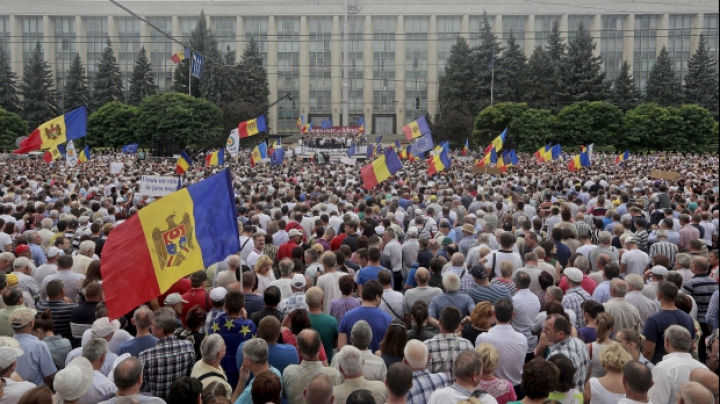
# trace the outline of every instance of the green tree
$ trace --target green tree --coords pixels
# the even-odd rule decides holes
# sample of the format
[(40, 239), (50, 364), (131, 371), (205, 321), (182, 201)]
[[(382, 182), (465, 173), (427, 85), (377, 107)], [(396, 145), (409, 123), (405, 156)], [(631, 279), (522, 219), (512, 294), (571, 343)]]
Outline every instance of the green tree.
[(527, 90), (530, 79), (527, 74), (527, 58), (517, 42), (516, 38), (511, 30), (506, 49), (499, 59), (499, 63), (502, 67), (501, 74), (495, 78), (501, 80), (504, 85), (505, 93), (500, 95), (500, 100), (511, 102), (522, 102), (525, 98), (525, 94)]
[(593, 143), (603, 145), (616, 144), (623, 125), (623, 112), (615, 106), (606, 102), (595, 102), (581, 101), (565, 107), (557, 116), (557, 121), (560, 137), (557, 141), (568, 146)]
[(86, 75), (79, 52), (77, 53), (70, 66), (67, 79), (65, 82), (63, 102), (64, 111), (67, 112), (88, 104), (89, 94)]
[(437, 136), (442, 138), (457, 142), (470, 136), (472, 129), (472, 123), (475, 113), (475, 103), (470, 101), (476, 96), (473, 87), (467, 83), (472, 83), (476, 71), (472, 60), (470, 47), (465, 38), (459, 37), (451, 49), (450, 57), (446, 60), (445, 74), (440, 77), (438, 99), (438, 114), (436, 118)]
[(21, 109), (23, 112), (23, 118), (27, 121), (29, 128), (35, 128), (45, 122), (58, 116), (57, 94), (54, 88), (54, 82), (50, 65), (43, 59), (43, 51), (39, 41), (25, 64), (20, 92), (23, 97), (21, 104)]
[(92, 147), (111, 147), (115, 149), (125, 144), (136, 143), (141, 143), (143, 139), (135, 135), (135, 128), (139, 112), (138, 107), (123, 104), (115, 101), (107, 103), (92, 113), (88, 118), (88, 128), (86, 142)]
[(713, 137), (713, 131), (716, 123), (711, 114), (707, 109), (698, 105), (686, 104), (679, 108), (670, 108), (671, 113), (681, 117), (684, 123), (683, 130), (675, 134), (677, 149), (681, 151), (690, 152), (705, 152), (710, 145), (717, 145), (718, 140), (717, 136)]
[(634, 151), (645, 150), (678, 150), (680, 139), (675, 134), (685, 132), (684, 121), (681, 115), (673, 112), (671, 108), (663, 107), (653, 103), (642, 104), (626, 113), (623, 135), (618, 140), (619, 149), (629, 149)]
[(532, 108), (543, 108), (554, 107), (556, 104), (556, 93), (557, 89), (555, 76), (556, 72), (554, 63), (549, 52), (544, 50), (538, 46), (533, 52), (527, 63), (527, 76), (532, 79), (528, 81), (527, 90), (525, 94), (525, 99)]
[(91, 98), (91, 109), (96, 110), (107, 103), (115, 101), (121, 102), (124, 100), (122, 79), (119, 67), (115, 56), (110, 39), (108, 37), (106, 46), (97, 65), (97, 72), (93, 81), (93, 90)]
[(671, 59), (665, 45), (658, 55), (654, 65), (650, 72), (646, 87), (646, 101), (650, 103), (655, 103), (661, 106), (680, 106), (683, 101), (683, 91), (676, 73), (673, 60)]
[(564, 84), (564, 98), (566, 104), (583, 101), (598, 101), (607, 99), (607, 91), (609, 87), (602, 66), (602, 58), (593, 54), (596, 45), (592, 36), (581, 21), (576, 34), (569, 42), (567, 48), (567, 54), (562, 63), (562, 80)]
[[(201, 11), (197, 24), (194, 30), (190, 32), (189, 44), (192, 50), (200, 54), (204, 57), (204, 61), (202, 69), (202, 80), (192, 77), (192, 96), (207, 98), (205, 95), (213, 99), (217, 98), (217, 94), (223, 89), (216, 88), (217, 82), (213, 76), (223, 74), (222, 64), (223, 65), (222, 55), (219, 50), (218, 43), (212, 31), (208, 26), (204, 11)], [(183, 60), (177, 65), (173, 74), (173, 87), (174, 91), (188, 94), (188, 76), (191, 57)], [(204, 80), (209, 82), (201, 84)]]
[(192, 148), (196, 150), (212, 144), (222, 145), (225, 138), (222, 123), (222, 112), (217, 106), (206, 100), (175, 92), (147, 96), (140, 104), (138, 118), (134, 126), (135, 134), (138, 139), (148, 139), (157, 155), (168, 155), (178, 152), (182, 149)]
[[(518, 118), (529, 109), (527, 103), (520, 103), (504, 102), (486, 108), (477, 115), (474, 122), (473, 141), (482, 147), (486, 146), (506, 128), (510, 127), (514, 120)], [(510, 133), (509, 137), (505, 141), (510, 144), (517, 144), (519, 138), (514, 133)]]
[(624, 61), (618, 76), (613, 82), (612, 88), (610, 90), (608, 100), (624, 112), (636, 107), (639, 103), (641, 99), (641, 95), (635, 85), (634, 79), (630, 71), (630, 67), (627, 61)]
[(241, 89), (241, 94), (240, 101), (257, 106), (258, 110), (258, 115), (267, 111), (269, 107), (269, 97), (270, 93), (268, 81), (267, 72), (264, 66), (258, 43), (252, 37), (248, 43), (247, 43), (242, 55), (239, 76), (240, 77), (238, 89)]
[(557, 122), (556, 118), (550, 110), (540, 109), (528, 109), (510, 123), (509, 130), (513, 137), (520, 140), (518, 144), (518, 150), (525, 152), (534, 152), (544, 145), (555, 140), (555, 133)]
[(17, 96), (16, 84), (17, 78), (16, 74), (11, 70), (9, 56), (4, 49), (0, 47), (0, 108), (10, 112), (17, 113), (21, 113), (20, 102)]
[(142, 47), (135, 62), (132, 74), (130, 79), (128, 103), (135, 106), (139, 105), (142, 100), (146, 97), (157, 93), (158, 88), (155, 84), (151, 63), (147, 57), (146, 51), (144, 47)]
[(27, 136), (28, 132), (28, 124), (17, 114), (0, 108), (0, 150), (9, 151), (16, 149), (16, 140), (18, 137)]
[(483, 16), (483, 21), (479, 36), (480, 42), (477, 46), (472, 49), (471, 54), (472, 62), (474, 66), (474, 77), (472, 81), (474, 90), (474, 96), (470, 98), (474, 113), (481, 110), (490, 105), (491, 92), (492, 70), (491, 66), (494, 66), (496, 76), (496, 80), (494, 84), (494, 98), (497, 100), (503, 99), (504, 95), (507, 91), (502, 80), (498, 79), (498, 75), (502, 70), (501, 61), (498, 56), (502, 54), (503, 50), (497, 36), (492, 32), (490, 23), (486, 13), (484, 11)]
[(560, 63), (567, 53), (567, 47), (564, 38), (562, 37), (562, 33), (560, 29), (560, 21), (561, 20), (557, 19), (553, 21), (550, 34), (548, 35), (546, 49), (551, 60), (556, 63)]
[[(533, 61), (532, 70), (546, 70), (547, 76), (536, 76), (532, 72), (528, 75), (534, 80), (538, 80), (542, 91), (546, 93), (545, 100), (548, 102), (540, 106), (542, 108), (550, 108), (556, 113), (566, 105), (562, 102), (566, 97), (566, 89), (567, 85), (563, 80), (564, 75), (563, 70), (564, 62), (567, 56), (567, 46), (560, 30), (560, 21), (556, 18), (551, 27), (551, 31), (548, 36), (546, 48), (547, 55), (538, 54), (539, 60)], [(543, 62), (547, 64), (542, 67), (535, 65), (539, 62)]]
[(688, 62), (688, 72), (685, 78), (685, 102), (699, 105), (709, 110), (717, 120), (719, 107), (718, 100), (718, 82), (717, 61), (714, 55), (709, 50), (705, 36), (701, 32), (697, 49)]

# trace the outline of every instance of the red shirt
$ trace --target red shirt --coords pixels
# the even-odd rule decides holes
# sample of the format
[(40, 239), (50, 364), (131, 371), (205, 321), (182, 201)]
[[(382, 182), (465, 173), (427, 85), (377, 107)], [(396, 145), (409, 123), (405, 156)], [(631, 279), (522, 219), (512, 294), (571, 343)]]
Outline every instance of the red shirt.
[[(597, 285), (594, 280), (585, 274), (583, 274), (583, 278), (580, 286), (589, 294), (592, 295)], [(569, 288), (569, 284), (566, 276), (563, 276), (558, 286), (562, 289), (563, 293), (566, 293)]]
[(182, 295), (191, 289), (191, 282), (189, 278), (181, 278), (168, 289), (165, 293), (158, 297), (158, 303), (161, 307), (164, 306), (164, 301), (167, 296), (172, 293), (178, 293)]
[(189, 303), (183, 303), (183, 308), (181, 316), (182, 325), (186, 325), (186, 318), (189, 311), (192, 308), (196, 305), (198, 305), (206, 311), (210, 311), (211, 307), (209, 305), (209, 297), (206, 297), (206, 293), (205, 289), (201, 287), (202, 288), (192, 288), (180, 296)]
[(287, 225), (286, 224), (285, 231), (290, 232), (290, 230), (295, 229), (299, 230), (303, 235), (303, 242), (307, 242), (307, 237), (301, 224), (294, 221), (290, 221)]
[(344, 240), (347, 236), (347, 234), (343, 233), (341, 233), (333, 238), (330, 243), (330, 247), (331, 251), (338, 251), (341, 246)]
[(277, 259), (278, 262), (283, 259), (286, 258), (291, 258), (292, 260), (292, 250), (299, 244), (296, 244), (293, 240), (289, 240), (289, 241), (283, 244), (278, 248)]

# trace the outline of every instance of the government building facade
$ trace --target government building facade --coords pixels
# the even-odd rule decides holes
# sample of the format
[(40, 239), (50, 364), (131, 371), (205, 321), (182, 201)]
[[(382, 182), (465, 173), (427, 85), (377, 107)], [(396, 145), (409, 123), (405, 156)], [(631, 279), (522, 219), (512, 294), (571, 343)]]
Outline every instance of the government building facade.
[[(697, 47), (699, 35), (705, 33), (712, 52), (718, 57), (718, 2), (714, 0), (637, 0), (600, 2), (588, 0), (455, 0), (448, 2), (424, 0), (347, 0), (347, 43), (350, 126), (363, 115), (367, 133), (399, 133), (403, 125), (426, 113), (437, 114), (438, 85), (452, 46), (460, 35), (475, 46), (486, 11), (492, 30), (505, 42), (512, 31), (528, 58), (536, 46), (544, 46), (554, 20), (559, 19), (564, 38), (572, 37), (581, 21), (588, 27), (596, 42), (595, 53), (603, 58), (608, 79), (616, 78), (625, 59), (630, 65), (637, 85), (643, 90), (657, 53), (665, 45), (675, 62), (679, 81), (686, 72), (688, 60)], [(283, 100), (271, 109), (268, 122), (275, 134), (297, 133), (296, 121), (301, 114), (317, 123), (330, 118), (335, 126), (349, 124), (342, 121), (343, 22), (346, 9), (344, 0), (118, 0), (123, 5), (182, 42), (186, 42), (202, 10), (223, 51), (234, 50), (238, 61), (247, 42), (252, 38), (258, 42), (268, 74), (271, 102), (289, 92), (293, 100)], [(13, 70), (21, 77), (23, 65), (38, 40), (43, 44), (44, 58), (52, 65), (58, 91), (62, 94), (63, 81), (72, 60), (78, 51), (92, 81), (107, 38), (111, 38), (127, 92), (134, 61), (142, 46), (148, 52), (160, 91), (171, 90), (174, 64), (170, 57), (183, 47), (107, 0), (0, 0), (0, 47), (9, 53)]]

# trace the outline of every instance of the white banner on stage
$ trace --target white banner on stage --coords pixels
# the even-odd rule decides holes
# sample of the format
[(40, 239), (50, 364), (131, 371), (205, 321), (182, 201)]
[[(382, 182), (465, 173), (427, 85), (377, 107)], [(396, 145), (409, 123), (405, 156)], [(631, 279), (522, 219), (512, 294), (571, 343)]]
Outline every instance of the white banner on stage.
[(356, 163), (356, 159), (354, 158), (343, 157), (339, 160), (344, 164), (349, 165), (355, 165)]

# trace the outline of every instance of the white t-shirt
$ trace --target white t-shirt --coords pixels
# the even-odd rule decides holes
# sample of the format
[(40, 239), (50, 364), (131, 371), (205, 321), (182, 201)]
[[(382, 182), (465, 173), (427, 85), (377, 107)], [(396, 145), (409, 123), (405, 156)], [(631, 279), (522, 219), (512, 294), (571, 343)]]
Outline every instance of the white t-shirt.
[(12, 246), (13, 242), (11, 238), (7, 233), (1, 232), (0, 233), (0, 252), (6, 252), (6, 248), (7, 244)]
[(621, 260), (621, 263), (625, 263), (627, 266), (625, 272), (626, 276), (630, 274), (636, 274), (642, 276), (650, 261), (648, 254), (638, 249), (630, 250), (623, 253)]
[[(500, 263), (503, 261), (508, 260), (512, 262), (514, 266), (513, 272), (514, 274), (515, 270), (523, 266), (522, 258), (518, 252), (503, 252), (498, 250), (491, 253), (487, 255), (488, 260), (484, 266), (489, 272), (494, 267), (496, 276), (500, 277)], [(497, 264), (493, 263), (495, 258), (497, 258)]]

